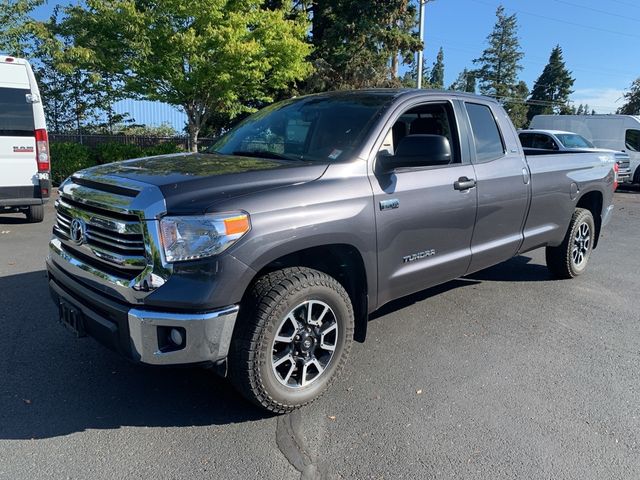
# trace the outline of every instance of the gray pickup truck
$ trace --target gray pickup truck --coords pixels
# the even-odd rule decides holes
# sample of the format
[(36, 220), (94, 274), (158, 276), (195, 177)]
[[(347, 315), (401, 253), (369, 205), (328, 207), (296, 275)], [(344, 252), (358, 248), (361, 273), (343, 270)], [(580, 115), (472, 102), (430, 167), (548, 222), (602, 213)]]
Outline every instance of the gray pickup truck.
[(133, 361), (159, 365), (198, 364), (210, 366), (229, 378), (243, 395), (268, 411), (285, 412), (309, 403), (325, 391), (346, 365), (352, 342), (365, 339), (368, 315), (390, 301), (488, 267), (534, 249), (546, 247), (547, 264), (555, 277), (570, 278), (583, 273), (604, 225), (610, 220), (617, 164), (593, 152), (526, 157), (515, 130), (502, 107), (493, 100), (470, 95), (419, 90), (378, 90), (314, 94), (277, 103), (247, 118), (218, 141), (207, 153), (160, 156), (104, 165), (76, 173), (61, 185), (47, 265), (50, 289), (64, 325), (78, 336), (89, 335)]

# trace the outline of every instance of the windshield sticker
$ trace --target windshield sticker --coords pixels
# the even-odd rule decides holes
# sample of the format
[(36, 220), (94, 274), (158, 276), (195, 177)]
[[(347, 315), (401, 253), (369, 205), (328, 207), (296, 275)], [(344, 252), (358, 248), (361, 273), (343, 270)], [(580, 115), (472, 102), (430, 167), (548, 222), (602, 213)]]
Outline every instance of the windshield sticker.
[(335, 149), (329, 154), (329, 158), (332, 160), (335, 160), (341, 155), (342, 151), (343, 150)]

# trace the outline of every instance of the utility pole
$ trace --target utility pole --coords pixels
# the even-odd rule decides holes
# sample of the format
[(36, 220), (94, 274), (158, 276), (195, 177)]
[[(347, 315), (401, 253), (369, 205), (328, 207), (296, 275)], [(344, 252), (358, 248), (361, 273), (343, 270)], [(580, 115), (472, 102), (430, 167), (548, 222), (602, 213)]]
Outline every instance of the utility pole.
[(434, 0), (418, 0), (420, 4), (419, 15), (419, 37), (422, 44), (422, 48), (418, 52), (417, 79), (417, 87), (418, 89), (422, 88), (423, 69), (424, 47), (424, 23), (426, 7), (426, 4)]

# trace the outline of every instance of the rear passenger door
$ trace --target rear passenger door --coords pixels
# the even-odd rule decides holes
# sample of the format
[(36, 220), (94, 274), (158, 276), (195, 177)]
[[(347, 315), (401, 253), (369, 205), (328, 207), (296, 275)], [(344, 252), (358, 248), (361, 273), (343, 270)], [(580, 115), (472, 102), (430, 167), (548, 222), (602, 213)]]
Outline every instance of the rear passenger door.
[(509, 119), (500, 106), (464, 101), (461, 106), (467, 115), (471, 129), (470, 140), (477, 184), (476, 189), (478, 205), (477, 217), (471, 245), (472, 256), (469, 273), (474, 272), (508, 259), (516, 254), (523, 239), (523, 230), (530, 199), (530, 173), (525, 158), (517, 142), (517, 135)]

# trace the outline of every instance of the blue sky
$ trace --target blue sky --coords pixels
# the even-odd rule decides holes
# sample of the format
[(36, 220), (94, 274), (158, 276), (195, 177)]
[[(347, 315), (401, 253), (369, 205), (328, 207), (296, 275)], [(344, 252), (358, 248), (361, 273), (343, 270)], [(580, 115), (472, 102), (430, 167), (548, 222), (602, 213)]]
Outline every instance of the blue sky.
[[(576, 104), (587, 103), (599, 113), (611, 113), (621, 105), (623, 93), (640, 74), (640, 0), (609, 0), (605, 2), (590, 0), (434, 0), (427, 3), (425, 20), (426, 44), (425, 55), (430, 65), (433, 61), (441, 45), (445, 50), (445, 82), (448, 86), (465, 67), (473, 67), (472, 60), (480, 56), (486, 45), (486, 38), (495, 23), (495, 12), (499, 4), (503, 4), (508, 14), (517, 13), (520, 42), (525, 54), (521, 79), (526, 81), (530, 89), (546, 64), (552, 48), (558, 43), (563, 49), (565, 61), (576, 80), (572, 99)], [(47, 17), (57, 3), (71, 3), (50, 1), (36, 12), (38, 17)], [(135, 120), (144, 121), (143, 112)]]
[(486, 44), (486, 38), (495, 23), (495, 11), (501, 3), (508, 14), (517, 13), (520, 42), (525, 55), (521, 77), (531, 87), (546, 65), (552, 48), (557, 44), (562, 47), (566, 64), (576, 80), (572, 98), (576, 104), (587, 103), (600, 113), (610, 113), (621, 105), (620, 97), (634, 79), (640, 77), (640, 0), (608, 0), (602, 3), (591, 0), (503, 0), (436, 0), (427, 4), (425, 24), (426, 57), (432, 62), (440, 46), (444, 47), (446, 84), (450, 84), (465, 67), (471, 67), (473, 59), (479, 57)]

